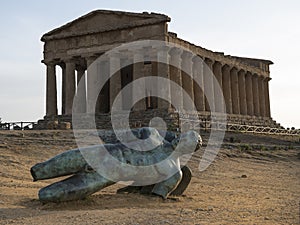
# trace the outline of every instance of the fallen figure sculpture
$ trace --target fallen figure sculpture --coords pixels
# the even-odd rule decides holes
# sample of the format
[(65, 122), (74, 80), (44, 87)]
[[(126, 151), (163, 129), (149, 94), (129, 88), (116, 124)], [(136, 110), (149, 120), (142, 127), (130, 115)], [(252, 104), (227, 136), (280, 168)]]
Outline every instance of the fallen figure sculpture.
[[(192, 172), (190, 168), (186, 165), (181, 168), (182, 176), (182, 178), (176, 188), (169, 194), (173, 196), (178, 196), (182, 195), (187, 188), (191, 180), (192, 176)], [(146, 195), (152, 194), (152, 189), (153, 191), (154, 184), (150, 185), (142, 186), (126, 186), (117, 190), (117, 193), (138, 193)], [(139, 128), (131, 130), (131, 131), (135, 136), (141, 138), (139, 139), (144, 139), (149, 137), (149, 128), (145, 127), (141, 128)], [(164, 140), (171, 143), (173, 140), (177, 138), (177, 136), (175, 132), (159, 130), (157, 130), (160, 136), (161, 136), (165, 139)], [(126, 136), (126, 133), (122, 134)], [(127, 139), (127, 141), (131, 141), (129, 140)]]
[[(173, 192), (182, 193), (189, 182), (191, 174), (188, 167), (180, 168), (180, 163), (179, 159), (182, 155), (189, 154), (199, 149), (202, 143), (200, 135), (194, 131), (189, 131), (183, 134), (178, 137), (166, 135), (164, 140), (155, 128), (142, 128), (137, 131), (137, 137), (144, 140), (147, 136), (151, 143), (155, 143), (155, 148), (147, 151), (138, 151), (127, 146), (121, 143), (111, 144), (97, 145), (79, 149), (70, 150), (62, 153), (44, 162), (34, 165), (31, 169), (31, 174), (34, 181), (54, 178), (68, 175), (72, 176), (43, 188), (39, 192), (39, 199), (43, 202), (58, 202), (82, 199), (98, 191), (119, 181), (131, 181), (136, 182), (137, 177), (147, 179), (159, 177), (163, 175), (167, 178), (156, 183), (144, 186), (138, 185), (137, 187), (131, 186), (129, 188), (138, 189), (142, 192), (150, 193), (160, 196), (165, 199)], [(111, 156), (123, 165), (118, 168), (114, 168), (111, 160), (108, 160)], [(94, 162), (91, 163), (84, 157), (87, 153)], [(137, 142), (130, 142), (131, 147), (140, 144)], [(147, 170), (141, 171), (140, 167), (147, 167)], [(132, 166), (130, 169), (123, 169), (127, 165)], [(105, 170), (107, 176), (103, 176), (102, 170)], [(163, 161), (162, 167), (157, 165)], [(185, 178), (188, 182), (182, 182)], [(107, 152), (101, 151), (105, 148)], [(176, 147), (175, 155), (173, 153)], [(121, 193), (124, 189), (119, 190)], [(98, 169), (97, 165), (101, 166)]]

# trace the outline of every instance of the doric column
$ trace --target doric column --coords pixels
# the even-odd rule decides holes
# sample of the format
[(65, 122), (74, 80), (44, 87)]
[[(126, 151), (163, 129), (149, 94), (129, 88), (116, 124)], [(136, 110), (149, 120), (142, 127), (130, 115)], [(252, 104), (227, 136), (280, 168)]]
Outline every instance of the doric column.
[(247, 111), (247, 115), (252, 116), (254, 115), (254, 107), (253, 94), (252, 81), (252, 77), (253, 75), (249, 72), (247, 72), (245, 77), (246, 89), (246, 95)]
[(255, 73), (252, 77), (252, 85), (253, 99), (254, 111), (254, 115), (256, 116), (260, 116), (260, 112), (259, 99), (258, 80), (258, 75), (256, 74)]
[[(142, 49), (140, 50), (138, 50), (134, 51), (133, 60), (133, 81), (144, 77), (143, 71), (144, 67), (144, 53)], [(146, 82), (138, 82), (142, 84), (138, 86), (133, 83), (133, 97), (144, 96), (146, 90), (145, 83)], [(140, 100), (134, 104), (134, 110), (136, 111), (141, 110), (145, 110), (146, 108), (146, 104), (145, 99), (142, 99)]]
[(77, 72), (77, 96), (78, 100), (80, 103), (78, 106), (78, 110), (77, 108), (78, 113), (85, 113), (86, 111), (86, 85), (85, 68), (81, 67), (78, 67)]
[(247, 115), (247, 108), (246, 91), (246, 87), (245, 72), (244, 70), (240, 70), (238, 73), (238, 77), (239, 95), (240, 113), (243, 115)]
[(213, 65), (213, 73), (216, 79), (217, 84), (214, 84), (214, 92), (215, 108), (216, 112), (224, 112), (224, 104), (222, 86), (222, 64), (219, 62), (215, 62)]
[(66, 68), (65, 63), (61, 63), (63, 64), (60, 64), (62, 72), (62, 79), (61, 94), (62, 92), (61, 101), (62, 101), (61, 106), (61, 111), (62, 115), (65, 115), (65, 107), (66, 91)]
[(132, 90), (131, 88), (124, 88), (132, 83), (133, 75), (133, 57), (127, 52), (126, 51), (126, 55), (124, 58), (122, 53), (122, 57), (120, 60), (122, 70), (121, 71), (121, 88), (123, 88), (122, 90), (122, 104), (121, 108), (124, 110), (130, 110), (132, 107), (133, 98), (132, 95), (133, 95)]
[(57, 114), (57, 96), (56, 77), (55, 64), (53, 63), (47, 63), (46, 80), (46, 116), (58, 115)]
[(71, 115), (72, 113), (72, 108), (73, 100), (75, 92), (75, 70), (75, 63), (70, 60), (69, 60), (65, 62), (66, 66), (66, 90), (65, 109), (65, 114), (67, 115)]
[[(170, 80), (177, 84), (178, 86), (182, 87), (181, 65), (181, 56), (182, 50), (178, 48), (174, 47), (176, 48), (172, 48), (169, 53), (170, 55), (170, 62), (169, 66), (170, 76)], [(182, 96), (182, 92), (173, 86), (171, 86), (171, 100), (174, 105), (175, 106), (180, 107), (176, 109), (180, 111), (183, 107)]]
[(110, 85), (109, 77), (110, 71), (109, 61), (108, 57), (101, 57), (100, 60), (97, 60), (97, 75), (96, 80), (97, 85), (96, 90), (97, 88), (97, 93), (99, 93), (97, 100), (96, 109), (96, 113), (109, 113), (110, 103), (109, 91)]
[(97, 66), (91, 64), (95, 61), (96, 57), (88, 57), (86, 58), (87, 66), (87, 113), (95, 113), (95, 110), (97, 98), (99, 93), (98, 94), (97, 85), (99, 85), (97, 82)]
[(272, 79), (268, 77), (264, 79), (264, 86), (265, 96), (264, 94), (265, 98), (265, 108), (266, 106), (265, 111), (266, 112), (265, 116), (270, 118), (271, 117), (270, 108), (269, 90), (269, 81)]
[(265, 109), (266, 109), (265, 103), (265, 99), (264, 82), (264, 78), (263, 76), (259, 76), (258, 79), (258, 84), (259, 98), (260, 114), (261, 117), (265, 117), (266, 115)]
[(232, 113), (235, 114), (240, 114), (239, 99), (239, 95), (238, 78), (238, 72), (236, 68), (232, 68), (230, 72), (231, 82), (231, 88), (232, 106)]
[(203, 112), (204, 110), (205, 112), (205, 97), (203, 89), (204, 89), (203, 74), (203, 61), (199, 56), (195, 56), (193, 59), (193, 70), (194, 88), (194, 100), (197, 111)]
[[(110, 79), (109, 83), (110, 87), (109, 89), (110, 93), (110, 110), (111, 110), (113, 103), (118, 94), (120, 94), (122, 88), (121, 83), (121, 62), (120, 55), (114, 54), (110, 57), (110, 73), (114, 72), (114, 73)], [(122, 98), (122, 95), (118, 96)]]
[[(207, 58), (206, 57), (204, 61), (205, 63), (203, 69), (204, 90), (204, 91), (206, 99), (205, 102), (205, 107), (206, 111), (208, 111), (215, 112), (214, 99), (214, 95), (213, 78), (213, 74), (212, 70), (213, 62), (211, 59)], [(208, 103), (210, 102), (211, 104)]]
[(222, 84), (224, 99), (225, 99), (226, 109), (227, 114), (232, 114), (232, 109), (231, 92), (231, 86), (230, 71), (230, 67), (228, 65), (224, 65), (222, 68)]
[[(168, 54), (169, 48), (167, 47), (162, 47), (158, 49), (157, 56), (157, 72), (158, 76), (162, 77), (168, 80), (170, 80), (169, 73), (169, 64), (168, 66), (169, 60), (169, 52)], [(170, 107), (170, 102), (167, 99), (172, 99), (171, 98), (170, 87), (170, 85), (166, 86), (163, 84), (158, 83), (157, 87), (159, 91), (160, 92), (164, 92), (164, 96), (165, 96), (168, 98), (165, 100), (160, 98), (158, 100), (158, 108), (161, 109), (169, 109)]]
[[(194, 101), (194, 93), (193, 84), (192, 71), (192, 53), (187, 51), (183, 51), (182, 56), (181, 54), (182, 60), (181, 64), (182, 76), (182, 86), (184, 90), (189, 96), (191, 99), (193, 103)], [(186, 111), (191, 110), (189, 107), (188, 100), (187, 102), (184, 98), (183, 101), (183, 107)]]

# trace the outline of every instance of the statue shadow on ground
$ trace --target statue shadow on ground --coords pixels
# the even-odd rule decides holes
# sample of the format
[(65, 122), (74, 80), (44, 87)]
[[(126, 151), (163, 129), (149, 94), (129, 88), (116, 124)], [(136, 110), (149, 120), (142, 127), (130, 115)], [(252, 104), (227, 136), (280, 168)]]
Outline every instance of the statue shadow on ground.
[(0, 208), (0, 224), (2, 220), (20, 220), (24, 218), (28, 218), (33, 217), (40, 216), (47, 213), (47, 211), (52, 211), (63, 212), (63, 211), (102, 210), (128, 209), (133, 208), (142, 208), (155, 209), (159, 206), (168, 208), (175, 203), (190, 201), (190, 198), (184, 196), (176, 197), (171, 197), (165, 200), (157, 196), (145, 195), (134, 193), (127, 194), (101, 193), (103, 194), (97, 193), (82, 200), (71, 201), (65, 202), (56, 203), (50, 202), (46, 203), (42, 203), (37, 199), (25, 198), (14, 205), (20, 206), (16, 208)]
[[(25, 216), (27, 210), (33, 210), (59, 211), (70, 210), (98, 210), (117, 209), (136, 208), (134, 207), (143, 208), (155, 208), (159, 204), (164, 204), (168, 205), (168, 203), (173, 204), (177, 202), (181, 202), (189, 199), (183, 195), (179, 197), (175, 196), (169, 197), (166, 199), (162, 199), (161, 197), (154, 195), (147, 195), (136, 193), (96, 193), (86, 198), (81, 200), (68, 201), (56, 203), (52, 202), (43, 203), (36, 199), (24, 199), (17, 204), (25, 208), (18, 208), (18, 210), (24, 209), (24, 213), (19, 217)], [(16, 210), (14, 209), (4, 209), (7, 210)]]

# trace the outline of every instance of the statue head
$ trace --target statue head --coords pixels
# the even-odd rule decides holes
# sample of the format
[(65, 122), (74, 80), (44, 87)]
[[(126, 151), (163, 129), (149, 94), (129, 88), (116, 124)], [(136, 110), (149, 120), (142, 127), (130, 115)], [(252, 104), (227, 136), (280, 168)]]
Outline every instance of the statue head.
[(182, 134), (178, 137), (173, 140), (172, 143), (171, 143), (174, 150), (176, 149), (179, 152), (183, 154), (189, 154), (194, 152), (195, 151), (199, 150), (202, 145), (202, 139), (200, 135), (197, 132), (193, 131), (189, 131), (187, 132)]

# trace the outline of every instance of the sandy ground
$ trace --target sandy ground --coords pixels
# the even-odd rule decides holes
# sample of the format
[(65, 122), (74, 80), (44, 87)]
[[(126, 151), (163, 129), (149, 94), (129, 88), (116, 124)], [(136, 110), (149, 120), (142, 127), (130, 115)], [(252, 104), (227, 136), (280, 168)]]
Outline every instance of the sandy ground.
[[(236, 134), (231, 133), (226, 135), (225, 142), (217, 158), (207, 170), (200, 173), (198, 169), (201, 153), (197, 153), (189, 163), (193, 171), (194, 176), (184, 196), (163, 200), (157, 197), (147, 196), (136, 194), (116, 194), (116, 190), (122, 185), (114, 185), (94, 194), (85, 200), (65, 203), (51, 203), (43, 204), (38, 201), (37, 196), (38, 190), (54, 181), (45, 181), (33, 182), (29, 172), (30, 167), (36, 163), (47, 159), (65, 150), (77, 147), (71, 131), (0, 131), (0, 224), (157, 224), (300, 224), (300, 171), (299, 142), (291, 142), (268, 137)], [(205, 141), (207, 135), (203, 135)]]

